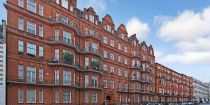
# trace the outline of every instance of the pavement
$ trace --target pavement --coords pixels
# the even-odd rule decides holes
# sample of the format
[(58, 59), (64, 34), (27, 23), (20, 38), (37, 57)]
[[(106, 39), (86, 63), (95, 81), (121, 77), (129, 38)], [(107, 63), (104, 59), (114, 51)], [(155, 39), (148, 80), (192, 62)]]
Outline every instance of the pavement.
[(205, 103), (207, 104), (198, 104), (201, 105), (210, 105), (210, 103)]

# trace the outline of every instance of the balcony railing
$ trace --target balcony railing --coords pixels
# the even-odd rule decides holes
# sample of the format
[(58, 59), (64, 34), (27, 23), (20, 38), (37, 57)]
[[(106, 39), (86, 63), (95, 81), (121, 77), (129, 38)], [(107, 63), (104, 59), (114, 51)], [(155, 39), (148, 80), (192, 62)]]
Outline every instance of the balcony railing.
[(74, 24), (72, 23), (74, 22), (67, 19), (63, 19), (60, 17), (53, 17), (55, 18), (51, 18), (51, 21), (55, 23), (58, 23), (63, 24), (70, 27), (71, 28), (75, 28)]
[(128, 92), (128, 88), (118, 88), (117, 91), (120, 92)]
[(17, 83), (24, 84), (39, 85), (54, 86), (68, 86), (72, 87), (76, 86), (73, 84), (74, 82), (70, 80), (65, 80), (67, 81), (63, 80), (56, 80), (58, 81), (54, 80), (49, 80), (45, 79), (42, 81), (37, 80), (34, 82), (32, 82), (27, 79), (21, 78), (23, 79), (18, 78), (18, 76), (8, 76), (7, 81), (8, 82)]

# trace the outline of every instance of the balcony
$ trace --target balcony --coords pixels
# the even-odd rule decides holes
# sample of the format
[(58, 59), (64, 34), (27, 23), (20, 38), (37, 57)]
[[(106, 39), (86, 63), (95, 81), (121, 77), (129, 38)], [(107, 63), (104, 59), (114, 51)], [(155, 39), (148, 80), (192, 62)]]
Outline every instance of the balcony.
[(90, 47), (85, 47), (85, 50), (81, 50), (83, 49), (80, 50), (84, 52), (82, 53), (90, 53), (100, 57), (101, 58), (102, 58), (101, 55), (100, 51), (98, 49)]
[(82, 32), (85, 34), (78, 34), (81, 35), (83, 37), (91, 37), (99, 41), (101, 41), (100, 37), (98, 36), (100, 35), (93, 33), (95, 34), (92, 34), (88, 32)]
[(57, 36), (59, 37), (48, 37), (49, 42), (52, 44), (61, 44), (66, 46), (69, 47), (79, 50), (78, 46), (75, 41), (75, 40), (61, 36)]
[(142, 69), (141, 65), (134, 64), (133, 66), (132, 64), (132, 68), (135, 69)]
[(60, 24), (70, 27), (68, 28), (76, 29), (73, 23), (74, 22), (67, 19), (68, 18), (64, 19), (66, 18), (55, 17), (50, 19), (51, 20), (53, 24)]
[(122, 93), (128, 92), (128, 88), (117, 88), (118, 93), (119, 92), (123, 92)]
[(9, 83), (23, 84), (32, 85), (47, 86), (58, 86), (71, 87), (75, 87), (75, 84), (74, 86), (73, 81), (68, 80), (70, 81), (63, 81), (59, 80), (61, 81), (49, 80), (45, 79), (42, 81), (37, 81), (39, 80), (32, 81), (29, 79), (23, 79), (25, 78), (21, 79), (20, 79), (16, 76), (8, 76), (7, 81)]
[(79, 85), (79, 83), (75, 83), (78, 84), (75, 86), (81, 89), (89, 89), (102, 90), (102, 85), (98, 84), (86, 84), (84, 83)]

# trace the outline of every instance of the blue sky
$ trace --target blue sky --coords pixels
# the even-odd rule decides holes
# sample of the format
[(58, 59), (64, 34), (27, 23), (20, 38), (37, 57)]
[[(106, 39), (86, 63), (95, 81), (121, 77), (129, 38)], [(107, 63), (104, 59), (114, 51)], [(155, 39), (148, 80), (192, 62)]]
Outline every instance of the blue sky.
[[(111, 15), (115, 24), (116, 28), (122, 23), (126, 25), (127, 30), (129, 34), (137, 33), (139, 41), (145, 40), (148, 44), (152, 44), (154, 46), (156, 54), (156, 61), (160, 63), (181, 73), (189, 75), (206, 82), (210, 82), (210, 44), (208, 44), (210, 40), (210, 0), (132, 0), (132, 2), (128, 0), (78, 0), (77, 5), (81, 10), (90, 6), (92, 6), (95, 10), (101, 19), (107, 14)], [(1, 11), (0, 19), (6, 19), (6, 11), (2, 5), (5, 0), (0, 0), (0, 13)]]

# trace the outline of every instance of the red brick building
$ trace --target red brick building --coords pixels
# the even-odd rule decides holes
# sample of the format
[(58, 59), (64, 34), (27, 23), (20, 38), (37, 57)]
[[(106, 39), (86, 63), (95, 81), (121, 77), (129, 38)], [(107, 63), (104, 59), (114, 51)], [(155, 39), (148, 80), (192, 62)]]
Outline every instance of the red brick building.
[[(92, 7), (80, 11), (76, 6), (77, 0), (7, 0), (5, 6), (8, 12), (7, 45), (7, 105), (13, 105), (24, 104), (22, 105), (33, 104), (55, 105), (59, 104), (66, 105), (72, 104), (73, 105), (78, 104), (82, 105), (89, 104), (100, 104), (105, 102), (112, 103), (123, 103), (130, 102), (134, 103), (151, 102), (157, 102), (157, 97), (156, 93), (157, 89), (157, 76), (154, 52), (153, 47), (137, 40), (136, 35), (129, 36), (123, 24), (116, 28), (111, 16), (107, 15), (100, 21), (98, 16)], [(182, 89), (182, 90), (175, 88), (174, 91), (189, 91)], [(179, 81), (186, 81), (179, 77)], [(171, 77), (173, 74), (171, 70)], [(178, 101), (180, 98), (176, 98)]]
[(192, 102), (193, 97), (192, 93), (193, 95), (192, 77), (189, 77), (183, 74), (177, 73), (177, 72), (166, 67), (160, 64), (156, 63), (156, 92), (158, 97), (157, 102), (163, 103), (174, 102)]

